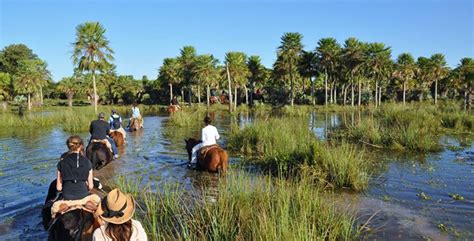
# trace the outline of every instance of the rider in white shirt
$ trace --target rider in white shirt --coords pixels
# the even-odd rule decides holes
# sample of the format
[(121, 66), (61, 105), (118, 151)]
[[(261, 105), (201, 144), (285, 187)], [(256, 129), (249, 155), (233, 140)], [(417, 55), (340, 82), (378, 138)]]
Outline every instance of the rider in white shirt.
[(212, 125), (211, 124), (211, 119), (208, 115), (204, 118), (204, 122), (206, 126), (202, 129), (201, 136), (202, 143), (200, 143), (193, 147), (192, 152), (191, 163), (193, 164), (197, 162), (197, 152), (203, 147), (212, 145), (217, 144), (217, 141), (220, 137), (216, 127)]

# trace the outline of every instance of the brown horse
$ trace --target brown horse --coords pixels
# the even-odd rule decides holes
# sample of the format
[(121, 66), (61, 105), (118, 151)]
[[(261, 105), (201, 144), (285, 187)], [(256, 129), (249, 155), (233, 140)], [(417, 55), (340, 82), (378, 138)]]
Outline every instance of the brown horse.
[(123, 146), (124, 142), (124, 138), (123, 134), (119, 131), (111, 131), (109, 135), (110, 135), (110, 136), (114, 141), (117, 147), (119, 147)]
[(104, 167), (108, 164), (113, 160), (113, 154), (109, 147), (108, 148), (106, 144), (99, 142), (95, 142), (91, 141), (87, 147), (86, 150), (86, 156), (91, 162), (92, 163), (92, 167), (96, 170), (98, 170)]
[[(198, 154), (197, 163), (199, 169), (203, 169), (212, 172), (216, 172), (225, 174), (227, 172), (228, 164), (228, 153), (219, 146), (216, 147), (209, 149), (204, 156)], [(186, 149), (188, 153), (189, 161), (191, 160), (192, 150), (193, 147), (202, 142), (194, 138), (190, 138), (185, 141), (186, 145)]]
[[(51, 216), (51, 207), (55, 201), (59, 200), (60, 194), (59, 196), (56, 187), (56, 179), (50, 184), (45, 204), (42, 210), (42, 215), (43, 225), (46, 231), (48, 231), (48, 240), (55, 241), (75, 241), (80, 240), (84, 241), (88, 240), (92, 240), (92, 235), (95, 229), (100, 226), (99, 221), (92, 213), (81, 209), (76, 209), (59, 215), (53, 220)], [(94, 188), (98, 188), (96, 184), (94, 179)]]
[(170, 114), (170, 115), (175, 113), (179, 111), (179, 109), (177, 105), (170, 105), (167, 110), (168, 114)]
[(142, 128), (143, 128), (143, 120), (140, 118), (131, 118), (130, 120), (130, 124), (129, 131), (134, 132), (132, 131), (137, 131)]

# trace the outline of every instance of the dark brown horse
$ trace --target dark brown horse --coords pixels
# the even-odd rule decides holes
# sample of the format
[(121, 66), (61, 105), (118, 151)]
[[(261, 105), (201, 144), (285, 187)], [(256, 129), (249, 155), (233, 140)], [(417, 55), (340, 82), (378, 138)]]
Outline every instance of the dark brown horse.
[(131, 118), (130, 123), (129, 131), (134, 132), (132, 131), (137, 131), (142, 128), (143, 124), (142, 125), (143, 121), (141, 118)]
[(170, 114), (170, 115), (175, 113), (179, 111), (179, 109), (177, 105), (170, 105), (167, 109), (168, 114)]
[(111, 131), (109, 135), (110, 135), (110, 136), (114, 141), (117, 147), (119, 147), (123, 146), (124, 142), (124, 138), (123, 134), (119, 131)]
[[(227, 172), (228, 164), (228, 153), (219, 146), (209, 149), (204, 156), (198, 154), (197, 163), (197, 167), (200, 169), (206, 170), (210, 172), (217, 172), (225, 174)], [(186, 149), (188, 153), (189, 161), (191, 160), (192, 150), (193, 147), (202, 142), (194, 138), (190, 138), (185, 141), (186, 145)]]
[(91, 162), (92, 163), (92, 167), (96, 170), (98, 170), (104, 167), (108, 164), (113, 160), (113, 154), (109, 147), (108, 148), (106, 144), (99, 142), (95, 142), (91, 141), (87, 147), (86, 150), (86, 156)]
[[(50, 184), (45, 204), (43, 207), (42, 213), (43, 225), (46, 231), (48, 231), (48, 241), (76, 241), (80, 240), (84, 241), (88, 240), (92, 240), (93, 231), (100, 226), (97, 218), (95, 218), (93, 214), (87, 211), (80, 209), (73, 210), (57, 216), (53, 220), (51, 216), (51, 208), (54, 201), (58, 200), (59, 195), (56, 189), (56, 179)], [(96, 180), (94, 185), (96, 188)]]

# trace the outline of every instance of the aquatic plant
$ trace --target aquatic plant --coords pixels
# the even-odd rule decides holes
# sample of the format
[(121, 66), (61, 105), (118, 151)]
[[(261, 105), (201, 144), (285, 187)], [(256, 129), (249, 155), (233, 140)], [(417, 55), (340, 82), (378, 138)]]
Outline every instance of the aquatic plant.
[[(338, 210), (331, 202), (327, 202), (323, 193), (312, 181), (308, 175), (303, 175), (296, 179), (291, 179), (266, 175), (256, 176), (240, 172), (229, 174), (225, 180), (220, 180), (216, 187), (203, 187), (199, 194), (192, 195), (189, 191), (179, 186), (170, 184), (166, 185), (159, 191), (153, 191), (146, 187), (135, 192), (135, 198), (138, 204), (137, 217), (143, 224), (150, 240), (354, 240), (358, 238), (360, 230), (356, 226), (353, 214)], [(119, 187), (126, 184), (120, 182)]]

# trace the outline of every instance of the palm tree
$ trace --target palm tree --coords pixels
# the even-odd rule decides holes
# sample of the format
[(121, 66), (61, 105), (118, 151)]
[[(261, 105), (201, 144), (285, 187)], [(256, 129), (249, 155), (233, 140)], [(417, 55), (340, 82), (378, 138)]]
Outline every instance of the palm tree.
[(345, 42), (343, 52), (344, 64), (348, 71), (348, 77), (350, 81), (351, 85), (351, 105), (354, 106), (354, 78), (356, 78), (358, 83), (358, 105), (361, 106), (361, 79), (359, 75), (362, 73), (363, 67), (366, 60), (366, 51), (367, 45), (361, 42), (355, 38), (348, 38)]
[(201, 55), (197, 56), (194, 68), (193, 70), (193, 74), (198, 82), (206, 86), (207, 107), (210, 107), (210, 86), (216, 86), (219, 77), (219, 73), (217, 67), (218, 60), (213, 57), (215, 56), (208, 54), (204, 54), (206, 55)]
[(366, 66), (369, 77), (373, 79), (375, 83), (375, 106), (380, 105), (381, 89), (379, 91), (379, 81), (382, 81), (388, 79), (390, 75), (392, 62), (391, 61), (391, 51), (390, 47), (386, 47), (383, 43), (369, 43), (367, 51), (367, 57), (365, 65)]
[(180, 68), (179, 69), (179, 73), (180, 73), (183, 84), (188, 86), (189, 100), (189, 105), (191, 105), (192, 87), (192, 85), (196, 83), (195, 82), (193, 74), (193, 69), (195, 64), (196, 56), (196, 49), (192, 46), (184, 46), (180, 51), (180, 55), (178, 58)]
[(315, 52), (311, 51), (306, 51), (302, 50), (301, 56), (299, 64), (299, 73), (301, 77), (302, 75), (303, 81), (302, 85), (303, 89), (303, 93), (305, 93), (305, 79), (307, 78), (311, 84), (311, 97), (313, 105), (315, 105), (314, 91), (314, 87), (315, 81), (312, 81), (312, 77), (316, 76), (317, 70), (317, 57)]
[(417, 83), (419, 90), (420, 88), (421, 93), (419, 98), (420, 102), (423, 100), (423, 96), (426, 91), (431, 83), (430, 78), (431, 74), (430, 69), (431, 60), (429, 58), (423, 57), (419, 57), (417, 60), (417, 66), (418, 70), (417, 75)]
[(323, 38), (318, 41), (318, 45), (316, 48), (316, 52), (319, 65), (320, 72), (323, 72), (325, 77), (324, 81), (325, 89), (325, 105), (327, 105), (328, 89), (328, 80), (331, 74), (335, 73), (339, 62), (341, 50), (340, 46), (334, 38)]
[(163, 65), (160, 67), (159, 72), (159, 78), (164, 80), (169, 85), (170, 91), (169, 89), (170, 95), (170, 101), (172, 100), (173, 96), (173, 84), (179, 84), (181, 80), (180, 71), (180, 64), (177, 58), (166, 58), (163, 61)]
[(78, 78), (76, 77), (65, 77), (58, 83), (57, 87), (58, 91), (59, 91), (65, 94), (68, 100), (68, 104), (71, 108), (72, 107), (73, 99), (74, 95), (81, 92), (82, 88), (81, 84)]
[(86, 71), (92, 74), (94, 109), (97, 113), (97, 104), (98, 100), (97, 96), (96, 77), (95, 75), (97, 71), (102, 72), (110, 63), (108, 62), (113, 60), (113, 51), (109, 46), (109, 42), (105, 36), (106, 29), (98, 22), (87, 22), (76, 27), (76, 41), (73, 43), (74, 47), (73, 55), (72, 56), (74, 65), (82, 72)]
[(393, 74), (393, 76), (401, 81), (403, 93), (403, 104), (405, 104), (406, 92), (406, 90), (408, 87), (409, 82), (413, 81), (417, 71), (417, 67), (415, 63), (414, 59), (411, 54), (407, 53), (403, 53), (398, 56), (396, 64), (396, 69)]
[(442, 79), (448, 75), (449, 70), (446, 65), (446, 61), (444, 55), (439, 53), (431, 56), (430, 61), (430, 70), (432, 74), (432, 79), (435, 83), (435, 94), (434, 103), (437, 104), (438, 90), (438, 81)]
[[(255, 87), (256, 83), (263, 82), (266, 76), (266, 71), (264, 66), (262, 65), (260, 56), (253, 55), (248, 58), (247, 63), (247, 67), (250, 72), (249, 80), (250, 92), (250, 105), (253, 105), (253, 96), (255, 91)], [(247, 103), (247, 99), (246, 97), (246, 101)]]
[(474, 79), (474, 59), (470, 58), (461, 58), (460, 62), (456, 68), (452, 71), (454, 86), (459, 92), (463, 92), (464, 96), (464, 108), (466, 109), (472, 106), (470, 95), (473, 95)]
[(0, 72), (0, 101), (10, 100), (12, 98), (11, 91), (13, 85), (11, 76), (8, 73)]
[(285, 33), (281, 38), (281, 44), (278, 48), (277, 56), (280, 56), (283, 63), (286, 67), (287, 72), (289, 73), (290, 81), (290, 96), (291, 106), (295, 105), (294, 104), (294, 76), (296, 71), (295, 68), (298, 64), (303, 47), (302, 40), (303, 36), (299, 33)]
[(242, 52), (228, 52), (225, 56), (225, 63), (227, 67), (229, 75), (232, 79), (234, 83), (234, 108), (236, 108), (238, 95), (237, 94), (238, 87), (241, 87), (247, 84), (248, 79), (250, 72), (247, 67), (246, 62), (247, 56)]
[(20, 94), (26, 94), (28, 102), (28, 110), (31, 110), (31, 96), (34, 92), (39, 91), (41, 85), (43, 85), (44, 79), (48, 78), (48, 76), (45, 76), (44, 67), (44, 62), (39, 59), (28, 59), (19, 61), (18, 66), (18, 70), (13, 79), (14, 87), (16, 92)]

